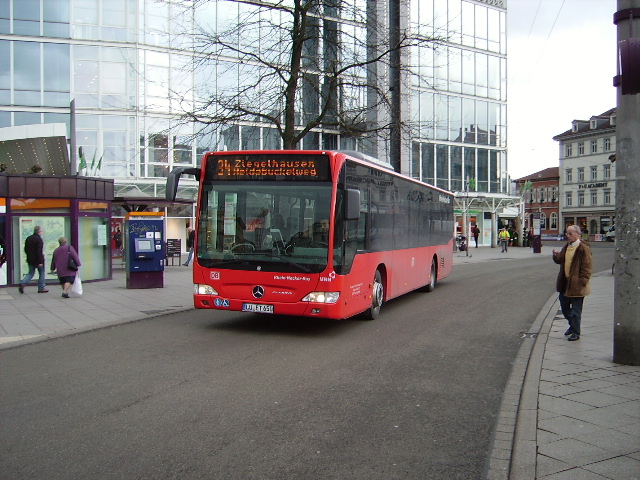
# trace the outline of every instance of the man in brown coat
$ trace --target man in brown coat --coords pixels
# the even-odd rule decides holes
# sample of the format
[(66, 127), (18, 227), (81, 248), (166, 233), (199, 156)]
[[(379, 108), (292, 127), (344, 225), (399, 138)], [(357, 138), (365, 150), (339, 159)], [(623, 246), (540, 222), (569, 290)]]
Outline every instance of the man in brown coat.
[(565, 333), (570, 341), (579, 340), (580, 336), (581, 317), (584, 297), (590, 293), (590, 281), (592, 264), (591, 257), (591, 251), (587, 243), (580, 240), (581, 236), (580, 228), (574, 224), (567, 228), (566, 234), (568, 242), (559, 252), (554, 249), (552, 253), (553, 261), (561, 266), (559, 271), (556, 283), (556, 289), (559, 293), (559, 300), (563, 314), (569, 324), (569, 328)]

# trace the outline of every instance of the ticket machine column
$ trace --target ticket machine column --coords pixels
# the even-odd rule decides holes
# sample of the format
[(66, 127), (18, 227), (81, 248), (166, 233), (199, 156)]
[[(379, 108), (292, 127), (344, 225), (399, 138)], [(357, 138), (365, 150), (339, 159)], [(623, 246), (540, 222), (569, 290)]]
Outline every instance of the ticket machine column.
[(134, 212), (127, 214), (125, 222), (127, 262), (126, 263), (126, 287), (132, 289), (155, 288), (163, 288), (164, 262), (165, 255), (163, 234), (164, 230), (164, 217), (162, 212)]

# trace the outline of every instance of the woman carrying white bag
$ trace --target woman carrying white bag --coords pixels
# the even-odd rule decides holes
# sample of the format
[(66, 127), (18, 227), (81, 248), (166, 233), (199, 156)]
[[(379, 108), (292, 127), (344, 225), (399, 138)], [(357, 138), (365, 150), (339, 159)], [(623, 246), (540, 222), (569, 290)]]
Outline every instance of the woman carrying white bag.
[[(51, 265), (51, 271), (57, 273), (63, 291), (62, 298), (69, 298), (68, 289), (73, 285), (72, 292), (81, 295), (82, 293), (82, 285), (77, 271), (81, 264), (78, 254), (73, 247), (69, 245), (65, 236), (58, 239), (60, 246), (54, 250)], [(80, 289), (76, 291), (76, 281)]]

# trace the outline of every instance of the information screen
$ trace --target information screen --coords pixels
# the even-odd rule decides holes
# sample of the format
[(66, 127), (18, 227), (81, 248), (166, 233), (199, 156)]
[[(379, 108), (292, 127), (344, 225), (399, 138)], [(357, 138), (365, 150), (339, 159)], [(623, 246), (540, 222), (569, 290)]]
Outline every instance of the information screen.
[(153, 241), (149, 239), (147, 239), (135, 238), (135, 244), (136, 252), (153, 252), (154, 250), (153, 245)]
[(330, 181), (329, 157), (325, 155), (299, 154), (243, 154), (239, 155), (211, 155), (207, 157), (207, 180), (271, 180), (294, 181)]

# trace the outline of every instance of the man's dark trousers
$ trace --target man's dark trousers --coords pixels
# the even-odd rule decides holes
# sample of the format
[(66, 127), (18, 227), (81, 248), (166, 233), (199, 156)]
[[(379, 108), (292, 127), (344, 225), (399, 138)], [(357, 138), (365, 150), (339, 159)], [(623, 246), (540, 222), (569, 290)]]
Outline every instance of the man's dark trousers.
[(569, 322), (569, 326), (573, 333), (580, 335), (581, 316), (583, 305), (584, 297), (567, 297), (561, 293), (559, 295), (559, 300), (562, 312), (565, 317)]

